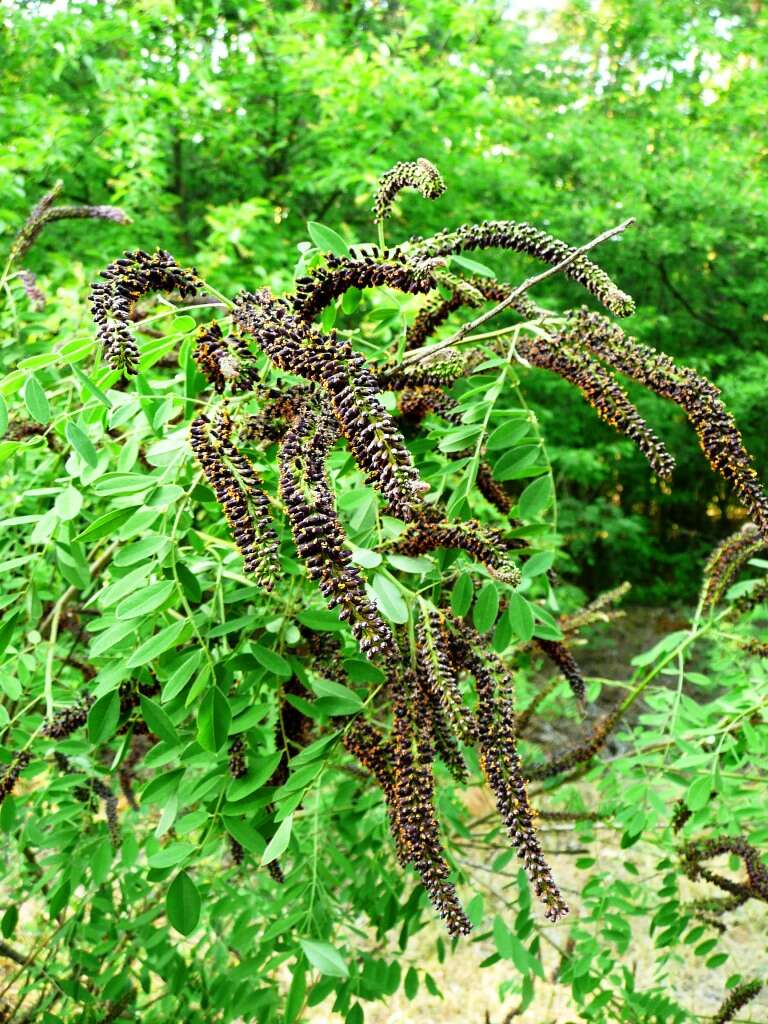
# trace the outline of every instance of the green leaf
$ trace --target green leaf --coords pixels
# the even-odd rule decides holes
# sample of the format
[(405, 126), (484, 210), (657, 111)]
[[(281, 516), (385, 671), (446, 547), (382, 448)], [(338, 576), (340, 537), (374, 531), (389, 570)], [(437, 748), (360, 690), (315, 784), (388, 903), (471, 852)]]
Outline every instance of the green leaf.
[(150, 854), (147, 859), (148, 865), (154, 869), (163, 869), (174, 866), (180, 863), (195, 852), (195, 847), (189, 842), (173, 842), (166, 846), (162, 847), (154, 853)]
[(309, 684), (313, 692), (321, 699), (333, 700), (333, 706), (322, 705), (326, 713), (341, 714), (353, 714), (363, 706), (363, 702), (356, 693), (344, 685), (331, 680), (320, 677), (309, 680)]
[(101, 389), (84, 373), (75, 364), (69, 364), (69, 368), (84, 388), (106, 408), (111, 409), (112, 405), (109, 399)]
[(404, 981), (404, 991), (406, 996), (409, 1001), (412, 1001), (418, 993), (419, 983), (418, 975), (416, 971), (413, 967), (410, 967), (407, 972)]
[(709, 775), (695, 779), (690, 785), (686, 793), (685, 802), (688, 808), (692, 811), (697, 811), (702, 809), (709, 803), (712, 792), (714, 788), (712, 777)]
[(191, 633), (191, 627), (187, 621), (177, 621), (172, 623), (140, 644), (128, 660), (127, 667), (132, 668), (140, 667), (158, 657), (167, 650), (175, 645), (180, 639), (185, 630)]
[(300, 944), (310, 964), (322, 974), (331, 977), (347, 978), (349, 974), (346, 964), (336, 949), (328, 943), (305, 939), (300, 939)]
[(489, 436), (486, 445), (487, 451), (492, 451), (508, 449), (524, 437), (528, 432), (530, 428), (530, 422), (527, 420), (512, 420), (503, 424), (494, 430)]
[(116, 728), (120, 713), (120, 700), (118, 692), (114, 690), (98, 699), (91, 707), (88, 714), (87, 725), (89, 740), (93, 745), (97, 745), (111, 737)]
[(247, 774), (243, 777), (231, 780), (227, 790), (227, 799), (233, 802), (243, 799), (263, 786), (271, 777), (282, 759), (282, 751), (267, 755), (254, 764), (250, 762)]
[(5, 617), (0, 625), (0, 656), (5, 653), (12, 637), (16, 622), (22, 612), (18, 610), (11, 613)]
[(472, 274), (488, 278), (495, 278), (495, 274), (493, 270), (481, 263), (461, 255), (456, 255), (452, 254), (450, 257), (450, 262)]
[(465, 615), (471, 605), (474, 592), (472, 577), (466, 573), (462, 573), (456, 581), (452, 589), (450, 599), (452, 611), (456, 615), (460, 617)]
[(375, 574), (371, 583), (371, 587), (374, 597), (374, 601), (384, 617), (389, 621), (398, 624), (406, 623), (408, 619), (408, 608), (396, 584), (387, 577), (381, 574)]
[(251, 651), (258, 662), (271, 673), (279, 678), (287, 679), (291, 677), (292, 673), (291, 665), (278, 653), (257, 643), (251, 644)]
[(8, 427), (8, 421), (9, 423), (7, 405), (4, 398), (0, 394), (0, 438), (5, 435)]
[(205, 750), (216, 752), (223, 747), (227, 740), (231, 721), (231, 709), (226, 695), (216, 686), (212, 686), (202, 700), (197, 717), (198, 733), (197, 737), (200, 744)]
[(68, 421), (66, 425), (65, 432), (67, 438), (74, 449), (78, 453), (85, 463), (93, 468), (97, 467), (98, 461), (98, 453), (95, 447), (85, 432), (72, 421)]
[(533, 637), (535, 623), (533, 612), (529, 603), (523, 596), (515, 591), (508, 595), (507, 615), (515, 635), (521, 642), (526, 643)]
[(393, 554), (388, 554), (387, 558), (391, 565), (399, 571), (411, 574), (420, 574), (431, 571), (435, 568), (435, 564), (430, 558), (423, 556), (418, 557)]
[(178, 743), (178, 737), (175, 728), (167, 714), (158, 704), (142, 694), (139, 699), (143, 718), (150, 731), (169, 744), (174, 745)]
[(478, 632), (482, 634), (489, 630), (496, 620), (499, 607), (499, 595), (496, 585), (490, 580), (484, 583), (477, 598), (473, 612), (473, 623)]
[(281, 822), (272, 838), (267, 845), (261, 859), (261, 865), (264, 866), (279, 858), (286, 850), (290, 840), (292, 828), (293, 814), (291, 813)]
[(72, 485), (68, 485), (57, 497), (54, 504), (56, 514), (61, 521), (65, 522), (77, 517), (82, 507), (83, 500), (82, 495), (79, 490)]
[(540, 449), (538, 444), (520, 445), (505, 453), (494, 466), (493, 475), (497, 480), (502, 481), (514, 479), (517, 473), (530, 467), (535, 463), (539, 455)]
[(115, 612), (118, 619), (123, 620), (148, 615), (162, 606), (174, 592), (176, 586), (174, 581), (161, 581), (138, 589), (123, 600), (117, 606)]
[(339, 257), (345, 257), (349, 256), (349, 249), (343, 238), (334, 230), (317, 222), (309, 221), (307, 224), (307, 230), (312, 241), (321, 251), (329, 251)]
[(553, 494), (550, 476), (546, 474), (528, 485), (519, 498), (518, 509), (520, 517), (525, 520), (529, 520), (538, 516), (552, 503)]
[(532, 578), (548, 571), (551, 567), (554, 561), (554, 552), (550, 551), (541, 551), (535, 553), (526, 560), (522, 567), (522, 574), (523, 578)]
[(46, 424), (50, 418), (50, 408), (48, 400), (45, 393), (36, 376), (32, 373), (27, 379), (24, 386), (23, 395), (26, 407), (32, 419), (41, 424)]
[(344, 294), (342, 298), (342, 310), (344, 314), (348, 315), (354, 312), (359, 306), (363, 294), (361, 290), (355, 287), (350, 287)]
[(448, 453), (461, 451), (475, 444), (482, 433), (483, 429), (481, 425), (470, 425), (452, 430), (442, 437), (438, 443), (438, 447), (441, 452)]
[(119, 509), (110, 511), (98, 517), (76, 536), (75, 540), (80, 541), (88, 539), (93, 540), (113, 534), (133, 513), (134, 509)]
[(201, 899), (197, 888), (192, 880), (185, 871), (180, 871), (176, 876), (169, 887), (166, 896), (166, 914), (169, 922), (176, 931), (185, 936), (189, 936), (196, 928), (200, 917), (201, 907)]

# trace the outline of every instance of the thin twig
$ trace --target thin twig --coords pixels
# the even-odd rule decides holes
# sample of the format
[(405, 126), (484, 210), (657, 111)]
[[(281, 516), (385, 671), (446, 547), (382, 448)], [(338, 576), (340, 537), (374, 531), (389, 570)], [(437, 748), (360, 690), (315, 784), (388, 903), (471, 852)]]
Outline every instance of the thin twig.
[(529, 289), (563, 270), (578, 258), (609, 239), (620, 234), (635, 222), (635, 218), (629, 218), (621, 224), (602, 233), (584, 245), (571, 251), (569, 255), (559, 263), (524, 281), (516, 288), (511, 291), (507, 297), (491, 309), (464, 324), (451, 336), (431, 345), (416, 349), (406, 355), (403, 360), (403, 366), (420, 361), (439, 351), (459, 343), (471, 332), (513, 305), (516, 300)]

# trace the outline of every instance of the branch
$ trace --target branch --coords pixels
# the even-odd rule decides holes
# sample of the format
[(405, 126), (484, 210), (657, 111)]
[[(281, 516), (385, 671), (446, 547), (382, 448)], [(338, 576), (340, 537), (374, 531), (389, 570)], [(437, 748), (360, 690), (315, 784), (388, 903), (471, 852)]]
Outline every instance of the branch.
[(526, 291), (563, 270), (578, 258), (612, 237), (620, 234), (636, 221), (630, 218), (619, 225), (602, 233), (584, 245), (575, 249), (561, 262), (524, 281), (503, 300), (491, 309), (463, 325), (451, 336), (429, 346), (414, 350), (406, 355), (403, 360), (403, 365), (420, 361), (439, 351), (459, 343), (471, 332), (513, 305)]

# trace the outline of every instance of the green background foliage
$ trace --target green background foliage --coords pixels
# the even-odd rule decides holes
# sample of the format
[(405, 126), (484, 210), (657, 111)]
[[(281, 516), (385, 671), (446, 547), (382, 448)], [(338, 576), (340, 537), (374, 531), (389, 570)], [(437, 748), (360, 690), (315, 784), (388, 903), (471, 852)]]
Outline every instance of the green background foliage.
[[(21, 992), (45, 1024), (112, 1019), (299, 1021), (325, 1000), (339, 1021), (361, 1024), (372, 1002), (438, 990), (428, 966), (408, 952), (433, 915), (421, 888), (395, 865), (381, 794), (362, 786), (339, 742), (351, 716), (374, 707), (383, 679), (327, 610), (296, 559), (284, 551), (285, 578), (268, 598), (247, 581), (225, 522), (188, 453), (187, 429), (205, 387), (190, 353), (199, 314), (152, 306), (139, 377), (125, 389), (99, 359), (85, 299), (90, 281), (125, 248), (163, 246), (230, 297), (241, 288), (289, 288), (330, 225), (346, 243), (375, 241), (370, 202), (377, 177), (397, 160), (425, 156), (440, 168), (449, 190), (436, 204), (405, 193), (386, 227), (389, 241), (491, 217), (527, 220), (577, 245), (631, 215), (638, 224), (597, 258), (639, 304), (627, 330), (716, 379), (762, 471), (768, 464), (764, 392), (768, 207), (765, 188), (768, 24), (759, 4), (568, 3), (547, 14), (489, 2), (128, 2), (10, 3), (3, 8), (0, 71), (0, 248), (5, 252), (32, 205), (60, 177), (67, 202), (118, 204), (134, 218), (130, 227), (75, 219), (48, 226), (25, 261), (49, 300), (41, 312), (31, 308), (16, 278), (0, 301), (3, 368), (0, 425), (23, 418), (50, 428), (51, 448), (42, 437), (0, 440), (3, 477), (0, 622), (2, 763), (29, 740), (48, 710), (71, 702), (84, 686), (80, 656), (97, 666), (87, 724), (60, 746), (75, 771), (54, 773), (38, 747), (16, 795), (2, 802), (2, 942), (43, 952), (28, 966), (1, 958), (0, 995), (12, 1005)], [(504, 994), (529, 1007), (555, 941), (559, 982), (569, 988), (573, 1016), (587, 1021), (694, 1021), (698, 1016), (673, 990), (682, 949), (734, 984), (765, 969), (739, 961), (695, 907), (678, 874), (679, 843), (695, 835), (738, 834), (765, 848), (768, 678), (763, 661), (746, 658), (725, 611), (679, 624), (648, 651), (620, 648), (632, 664), (619, 679), (591, 673), (587, 697), (603, 708), (627, 700), (641, 709), (623, 722), (607, 755), (580, 779), (545, 781), (534, 792), (538, 805), (573, 815), (579, 909), (553, 938), (497, 823), (468, 820), (460, 791), (440, 768), (438, 807), (465, 905), (490, 965), (508, 965)], [(661, 487), (632, 446), (599, 422), (575, 391), (546, 373), (497, 361), (455, 388), (466, 427), (435, 420), (409, 442), (433, 491), (450, 497), (454, 469), (440, 456), (486, 438), (493, 467), (544, 452), (533, 473), (514, 481), (533, 554), (518, 592), (448, 553), (410, 559), (376, 550), (398, 530), (344, 448), (330, 459), (342, 521), (377, 606), (391, 624), (413, 625), (417, 594), (452, 606), (500, 652), (514, 651), (519, 704), (524, 708), (542, 689), (541, 660), (527, 644), (561, 636), (557, 616), (627, 578), (635, 600), (667, 606), (694, 598), (705, 552), (742, 520), (732, 496), (709, 470), (679, 410), (639, 390), (632, 396), (678, 457), (673, 484)], [(133, 712), (159, 740), (142, 761), (136, 808), (120, 805), (118, 851), (96, 789), (83, 795), (84, 778), (111, 778), (126, 752), (119, 687), (136, 678), (145, 690)], [(366, 356), (381, 356), (413, 316), (418, 300), (347, 295), (334, 314)], [(314, 722), (313, 742), (292, 754), (288, 779), (275, 788), (277, 693), (296, 677), (307, 692), (288, 701)], [(524, 757), (538, 763), (558, 742), (587, 733), (561, 679), (542, 703), (543, 731), (525, 738)], [(315, 672), (303, 646), (308, 631), (342, 637), (344, 684)], [(583, 301), (583, 293), (560, 275), (534, 296), (553, 311)], [(650, 935), (654, 976), (640, 983), (632, 972), (633, 936)], [(531, 265), (518, 256), (482, 254), (502, 280), (521, 280)], [(229, 777), (226, 751), (237, 736), (245, 740), (250, 768), (243, 779)], [(274, 446), (255, 456), (270, 495), (278, 492)], [(607, 834), (621, 852), (621, 874), (609, 873), (599, 856)], [(692, 813), (681, 839), (669, 825), (680, 798)], [(472, 498), (469, 511), (498, 526), (490, 508)], [(288, 869), (279, 888), (267, 868), (277, 860)], [(227, 852), (234, 840), (246, 853), (240, 870)], [(493, 868), (489, 879), (468, 862), (482, 855)], [(561, 581), (553, 590), (545, 574), (554, 560)], [(443, 937), (434, 942), (438, 962), (451, 953)], [(481, 782), (480, 765), (469, 751), (472, 782)]]

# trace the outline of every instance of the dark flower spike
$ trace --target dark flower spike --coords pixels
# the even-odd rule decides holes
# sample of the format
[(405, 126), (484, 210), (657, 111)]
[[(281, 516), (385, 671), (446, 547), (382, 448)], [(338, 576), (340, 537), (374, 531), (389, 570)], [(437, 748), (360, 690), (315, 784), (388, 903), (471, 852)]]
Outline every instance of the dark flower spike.
[[(759, 851), (740, 836), (724, 836), (713, 839), (692, 841), (684, 845), (682, 853), (682, 871), (693, 881), (700, 878), (713, 883), (725, 891), (738, 896), (745, 894), (768, 903), (768, 872), (760, 857)], [(745, 881), (737, 882), (713, 872), (703, 866), (702, 862), (726, 853), (735, 855), (743, 861), (747, 876)]]
[(75, 206), (62, 206), (49, 208), (43, 215), (43, 224), (64, 219), (94, 219), (103, 220), (123, 225), (128, 225), (132, 223), (132, 219), (120, 208), (109, 205), (79, 205)]
[(450, 641), (444, 616), (435, 611), (429, 611), (422, 605), (417, 628), (420, 674), (426, 688), (443, 714), (453, 735), (466, 742), (473, 742), (476, 738), (476, 727), (471, 712), (464, 703), (458, 684), (456, 670), (451, 657)]
[(248, 768), (245, 753), (245, 744), (242, 735), (237, 735), (230, 745), (228, 753), (228, 767), (229, 773), (233, 778), (238, 779), (244, 777), (247, 773)]
[(624, 390), (598, 362), (570, 344), (571, 338), (567, 332), (559, 335), (521, 339), (517, 347), (518, 354), (531, 365), (551, 371), (578, 388), (600, 418), (634, 443), (643, 454), (656, 474), (665, 479), (671, 476), (675, 465), (673, 457), (645, 422)]
[(434, 200), (440, 197), (446, 190), (445, 182), (436, 167), (424, 157), (412, 162), (398, 162), (379, 179), (374, 199), (374, 223), (381, 223), (389, 216), (393, 204), (399, 192), (406, 188), (416, 190), (426, 199)]
[(139, 358), (139, 350), (129, 328), (136, 301), (147, 293), (178, 291), (182, 298), (194, 295), (203, 284), (194, 269), (181, 268), (169, 253), (159, 249), (152, 254), (140, 250), (129, 252), (109, 265), (100, 275), (106, 281), (92, 284), (89, 297), (93, 317), (97, 327), (97, 337), (103, 346), (105, 357), (113, 369), (120, 369), (127, 375), (135, 374)]
[(490, 574), (501, 581), (515, 587), (521, 582), (521, 573), (506, 547), (505, 539), (500, 531), (485, 526), (476, 520), (457, 522), (441, 521), (426, 514), (410, 525), (391, 545), (391, 550), (404, 555), (415, 556), (422, 555), (440, 548), (452, 548), (463, 550), (474, 560), (484, 565)]
[(118, 778), (121, 790), (129, 806), (134, 810), (138, 810), (139, 806), (133, 788), (137, 766), (155, 742), (154, 738), (147, 735), (133, 733), (130, 739), (130, 748), (127, 755), (118, 768)]
[(738, 598), (734, 602), (727, 617), (732, 619), (740, 617), (747, 614), (759, 606), (768, 602), (768, 575), (755, 584), (749, 591)]
[(271, 589), (279, 572), (279, 542), (272, 523), (268, 498), (251, 463), (234, 445), (230, 439), (232, 424), (225, 410), (219, 413), (213, 423), (203, 413), (193, 421), (190, 428), (190, 443), (195, 456), (203, 471), (230, 526), (235, 541), (243, 556), (245, 572), (254, 575), (260, 586), (267, 590)]
[(336, 512), (335, 501), (325, 470), (325, 462), (338, 436), (338, 423), (326, 403), (318, 407), (306, 402), (284, 438), (279, 451), (280, 491), (299, 556), (305, 561), (309, 577), (316, 581), (329, 607), (339, 609), (340, 617), (348, 623), (363, 652), (371, 656), (391, 657), (394, 645), (391, 632), (367, 597), (362, 576), (351, 562), (351, 554), (345, 546), (345, 536)]
[(44, 294), (37, 284), (37, 279), (35, 274), (26, 270), (20, 270), (18, 275), (30, 304), (35, 311), (39, 312), (44, 309), (46, 302), (46, 298)]
[(589, 737), (572, 749), (541, 764), (525, 765), (525, 774), (529, 780), (539, 780), (549, 778), (587, 764), (602, 748), (622, 717), (621, 705), (620, 704), (596, 723)]
[(296, 294), (289, 299), (296, 313), (309, 323), (325, 308), (352, 288), (359, 289), (385, 287), (408, 294), (426, 294), (437, 286), (436, 270), (444, 270), (445, 261), (441, 259), (406, 259), (403, 255), (391, 260), (388, 252), (382, 257), (366, 254), (353, 257), (339, 257), (329, 253), (325, 255), (326, 264), (312, 270), (310, 274), (296, 280)]
[(236, 325), (252, 337), (278, 368), (318, 383), (327, 394), (340, 427), (356, 460), (373, 486), (384, 495), (393, 514), (407, 520), (413, 517), (426, 486), (420, 479), (410, 453), (393, 421), (379, 400), (379, 390), (365, 359), (333, 331), (324, 335), (295, 315), (288, 303), (273, 296), (267, 288), (254, 295), (241, 292), (236, 301), (232, 316)]
[(684, 799), (680, 799), (675, 803), (670, 824), (672, 831), (676, 834), (681, 831), (687, 822), (691, 817), (693, 813), (688, 807)]
[(610, 607), (621, 601), (631, 588), (631, 583), (625, 582), (618, 586), (602, 593), (583, 608), (566, 616), (562, 616), (559, 621), (559, 626), (564, 633), (571, 633), (597, 622), (608, 622), (617, 617), (621, 617), (625, 613), (621, 610)]
[(389, 363), (377, 371), (377, 381), (382, 389), (396, 391), (424, 386), (439, 388), (449, 387), (467, 371), (466, 355), (458, 351), (450, 351), (430, 361), (425, 360), (421, 362), (405, 366)]
[(763, 983), (756, 979), (735, 986), (719, 1008), (716, 1014), (712, 1019), (713, 1024), (726, 1024), (734, 1019), (737, 1013), (742, 1009), (758, 995), (762, 988)]
[(86, 724), (89, 710), (94, 701), (93, 695), (86, 693), (80, 697), (77, 703), (56, 713), (45, 722), (41, 730), (41, 735), (53, 739), (59, 740), (64, 739)]
[(200, 327), (197, 332), (193, 357), (202, 374), (213, 384), (217, 393), (222, 393), (228, 384), (233, 392), (241, 392), (253, 390), (259, 379), (259, 374), (254, 362), (253, 354), (244, 339), (235, 332), (224, 338), (218, 320)]
[(404, 868), (408, 862), (404, 846), (397, 824), (395, 781), (394, 746), (392, 742), (385, 740), (378, 729), (358, 716), (344, 733), (342, 741), (347, 751), (355, 757), (361, 766), (373, 775), (385, 798), (390, 830), (394, 840), (396, 853), (399, 864)]
[[(99, 776), (86, 776), (86, 784), (75, 788), (72, 793), (79, 801), (87, 805), (92, 805), (92, 798), (95, 797), (103, 802), (107, 821), (108, 829), (113, 847), (117, 849), (121, 844), (121, 838), (118, 815), (118, 801), (111, 789)], [(83, 771), (74, 767), (66, 756), (56, 750), (54, 754), (54, 759), (59, 769), (65, 774), (86, 775)]]
[(429, 707), (411, 677), (392, 688), (394, 762), (395, 778), (394, 788), (395, 820), (400, 845), (407, 863), (415, 868), (431, 902), (452, 936), (470, 933), (471, 926), (460, 904), (455, 888), (449, 878), (450, 872), (442, 845), (434, 809), (434, 783), (431, 766), (434, 754)]
[(499, 813), (537, 896), (545, 905), (547, 918), (555, 922), (568, 913), (568, 908), (554, 880), (541, 848), (534, 825), (534, 812), (529, 802), (522, 766), (516, 744), (516, 729), (512, 681), (498, 658), (484, 649), (482, 640), (464, 623), (455, 619), (450, 625), (454, 661), (460, 664), (475, 677), (478, 700), (476, 718), (482, 768), (495, 798)]
[(677, 366), (670, 357), (638, 342), (602, 316), (583, 308), (573, 312), (569, 333), (600, 359), (619, 372), (638, 382), (661, 397), (673, 401), (683, 409), (697, 434), (701, 448), (714, 471), (732, 486), (740, 501), (764, 537), (768, 540), (768, 499), (761, 486), (734, 420), (722, 401), (719, 389), (690, 368)]
[[(411, 258), (444, 257), (470, 251), (498, 248), (527, 254), (553, 267), (568, 258), (575, 250), (564, 242), (524, 222), (506, 221), (485, 221), (474, 225), (464, 225), (453, 231), (445, 230), (428, 239), (415, 237), (390, 252), (389, 257), (395, 259), (404, 254)], [(606, 273), (584, 255), (578, 255), (562, 272), (567, 278), (580, 284), (593, 295), (614, 315), (625, 318), (635, 312), (635, 304), (631, 297), (619, 289)]]
[(461, 415), (455, 411), (458, 404), (456, 400), (444, 392), (439, 385), (424, 383), (417, 387), (407, 387), (403, 389), (399, 397), (398, 405), (400, 414), (407, 420), (415, 424), (420, 423), (428, 414), (432, 413), (456, 425), (461, 425)]
[(15, 755), (11, 762), (4, 769), (0, 774), (0, 805), (13, 791), (17, 781), (22, 771), (29, 763), (31, 759), (31, 755), (26, 751), (21, 751)]
[(50, 191), (44, 195), (32, 209), (27, 219), (17, 234), (10, 251), (10, 258), (12, 262), (23, 258), (38, 236), (44, 224), (44, 217), (63, 189), (63, 182), (59, 179)]
[(727, 588), (749, 559), (766, 547), (766, 540), (753, 523), (747, 523), (740, 530), (726, 538), (716, 547), (707, 560), (703, 575), (703, 585), (700, 597), (700, 604), (703, 611), (712, 610), (719, 602)]
[(573, 694), (582, 708), (586, 705), (586, 699), (585, 682), (581, 671), (573, 655), (569, 649), (563, 642), (537, 638), (535, 643), (557, 667), (562, 676), (566, 679)]

